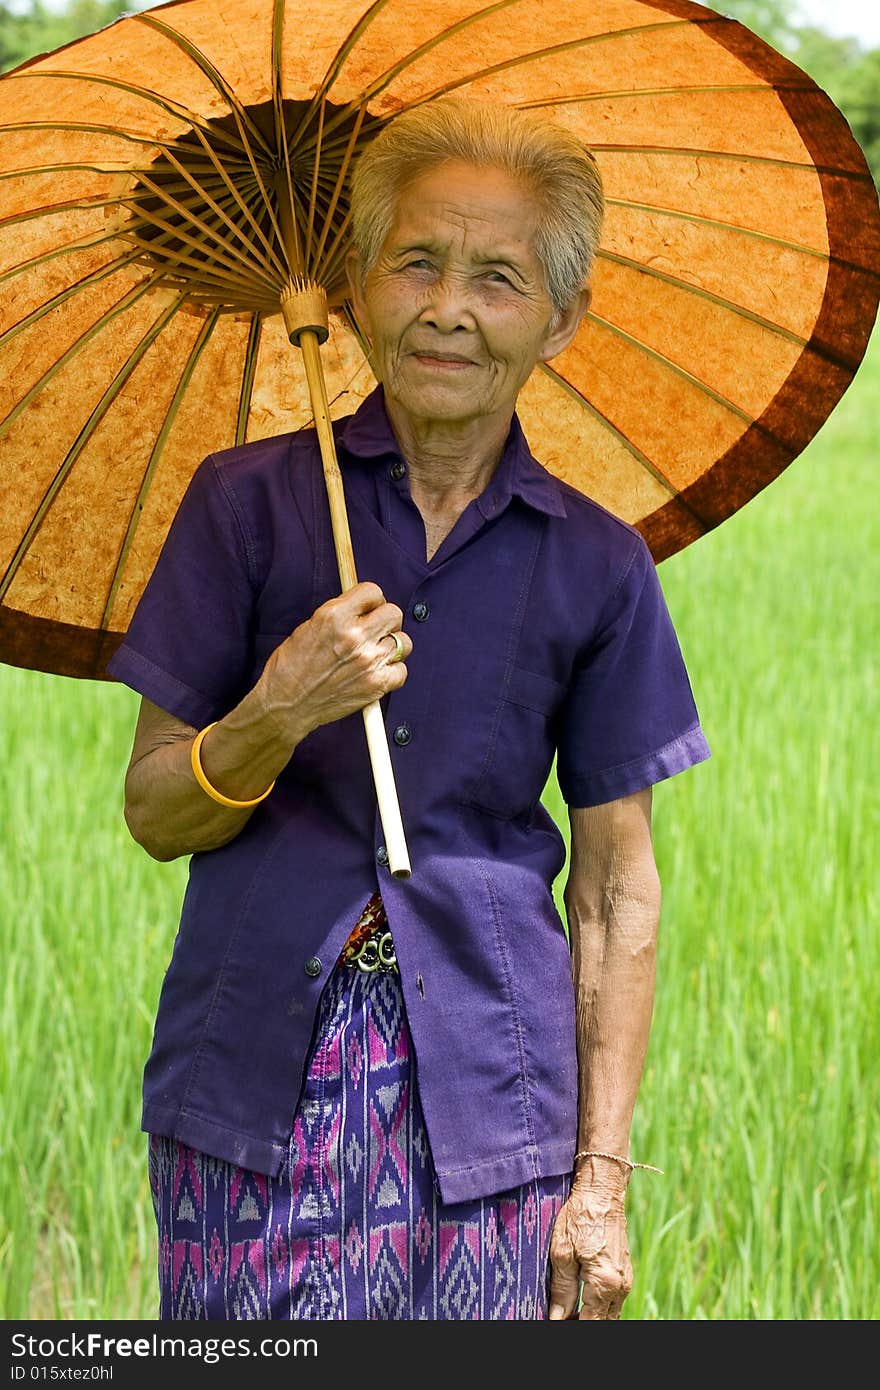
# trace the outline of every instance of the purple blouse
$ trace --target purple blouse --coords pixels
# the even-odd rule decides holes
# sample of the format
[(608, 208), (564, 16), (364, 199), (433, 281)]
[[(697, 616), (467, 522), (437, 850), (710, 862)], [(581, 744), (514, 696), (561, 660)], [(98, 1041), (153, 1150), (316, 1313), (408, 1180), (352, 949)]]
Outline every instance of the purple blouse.
[[(389, 875), (360, 714), (318, 728), (298, 746), (272, 791), (232, 843), (193, 855), (178, 934), (163, 985), (145, 1079), (142, 1127), (265, 1174), (276, 1176), (285, 1156), (321, 988), (365, 902), (379, 887), (393, 933), (438, 1189), (445, 1203), (469, 1200), (570, 1169), (575, 1148), (578, 1097), (570, 949), (550, 889), (564, 862), (563, 838), (539, 800), (555, 755), (562, 795), (574, 807), (608, 802), (665, 778), (710, 756), (650, 552), (638, 532), (545, 471), (532, 457), (515, 416), (495, 475), (427, 562), (424, 529), (378, 388), (354, 415), (335, 425), (359, 578), (373, 580), (401, 610), (414, 645), (405, 686), (382, 702), (413, 871), (405, 881)], [(194, 476), (126, 636), (107, 669), (160, 707), (197, 728), (222, 717), (253, 687), (271, 650), (340, 589), (316, 435), (309, 430), (234, 448), (206, 459)]]

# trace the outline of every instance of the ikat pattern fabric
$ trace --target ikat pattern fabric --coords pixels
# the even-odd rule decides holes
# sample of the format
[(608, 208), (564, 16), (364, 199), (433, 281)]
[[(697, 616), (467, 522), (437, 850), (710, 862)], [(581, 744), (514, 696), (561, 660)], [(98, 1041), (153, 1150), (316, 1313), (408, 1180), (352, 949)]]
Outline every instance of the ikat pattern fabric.
[(398, 976), (337, 964), (322, 994), (303, 1094), (294, 1117), (287, 1160), (275, 1179), (205, 1155), (171, 1138), (149, 1135), (150, 1182), (158, 1230), (160, 1319), (399, 1320), (541, 1319), (547, 1317), (549, 1241), (555, 1217), (568, 1194), (569, 1174), (537, 1180), (488, 1198), (445, 1206), (439, 1201), (416, 1083), (413, 1051)]

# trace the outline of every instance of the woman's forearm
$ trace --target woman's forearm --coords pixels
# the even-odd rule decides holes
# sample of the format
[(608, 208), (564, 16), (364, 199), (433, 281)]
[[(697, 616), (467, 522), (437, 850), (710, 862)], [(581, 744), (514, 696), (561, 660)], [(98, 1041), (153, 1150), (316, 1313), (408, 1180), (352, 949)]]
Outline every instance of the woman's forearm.
[[(379, 586), (363, 581), (323, 604), (272, 651), (253, 690), (207, 734), (201, 746), (201, 767), (214, 789), (237, 802), (259, 797), (286, 766), (299, 742), (319, 726), (347, 717), (404, 685), (407, 673), (403, 658), (412, 652), (412, 641), (401, 629), (403, 610), (387, 602)], [(240, 833), (253, 811), (227, 808), (213, 800), (196, 781), (190, 759), (195, 730), (147, 702), (142, 708), (126, 782), (126, 819), (133, 836), (153, 857), (162, 860), (220, 847)], [(394, 634), (392, 658), (387, 639)]]
[[(650, 841), (650, 824), (632, 806), (620, 801), (607, 809), (596, 808), (582, 836), (572, 836), (572, 867), (565, 894), (571, 945), (575, 993), (579, 1082), (578, 1148), (627, 1156), (630, 1127), (648, 1043), (653, 1006), (660, 885)], [(590, 814), (575, 810), (573, 818)]]
[[(253, 813), (253, 809), (236, 810), (217, 803), (199, 785), (192, 770), (191, 753), (195, 730), (148, 704), (142, 715), (126, 780), (125, 817), (133, 837), (152, 857), (163, 861), (222, 846), (237, 836)], [(300, 739), (271, 716), (258, 685), (206, 735), (200, 750), (202, 769), (213, 787), (233, 800), (250, 800), (261, 795), (287, 763)]]

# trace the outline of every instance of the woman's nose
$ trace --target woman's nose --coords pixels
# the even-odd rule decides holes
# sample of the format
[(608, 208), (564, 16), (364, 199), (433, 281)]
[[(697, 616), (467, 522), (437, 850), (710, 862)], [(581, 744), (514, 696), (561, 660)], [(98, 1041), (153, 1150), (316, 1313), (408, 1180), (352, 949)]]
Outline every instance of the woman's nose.
[(466, 331), (473, 331), (475, 324), (470, 302), (470, 295), (468, 286), (460, 276), (445, 275), (437, 278), (428, 293), (427, 300), (421, 315), (422, 322), (440, 331), (448, 333), (460, 328)]

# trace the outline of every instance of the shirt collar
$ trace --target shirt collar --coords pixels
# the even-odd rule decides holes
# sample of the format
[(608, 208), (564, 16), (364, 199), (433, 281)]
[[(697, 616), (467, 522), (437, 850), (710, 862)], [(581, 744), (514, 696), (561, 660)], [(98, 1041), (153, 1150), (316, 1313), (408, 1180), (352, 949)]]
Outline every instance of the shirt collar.
[[(487, 488), (477, 502), (487, 519), (499, 515), (512, 497), (516, 496), (531, 507), (557, 517), (566, 517), (566, 511), (560, 483), (532, 457), (518, 418), (514, 413), (501, 459)], [(385, 407), (383, 390), (380, 384), (364, 401), (355, 413), (346, 420), (338, 436), (338, 442), (350, 456), (364, 460), (376, 460), (390, 456), (401, 458), (400, 450), (390, 425)]]

